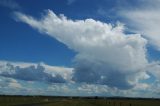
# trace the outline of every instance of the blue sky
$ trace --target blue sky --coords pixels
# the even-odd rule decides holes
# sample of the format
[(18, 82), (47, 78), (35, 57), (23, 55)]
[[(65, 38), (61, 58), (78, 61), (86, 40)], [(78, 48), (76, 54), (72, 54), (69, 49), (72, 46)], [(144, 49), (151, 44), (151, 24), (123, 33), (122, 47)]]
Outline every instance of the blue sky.
[[(139, 97), (145, 92), (144, 97), (159, 97), (160, 83), (160, 48), (159, 23), (160, 15), (158, 15), (160, 10), (159, 6), (160, 2), (159, 0), (150, 1), (138, 0), (130, 1), (132, 0), (100, 0), (92, 0), (92, 2), (89, 0), (44, 0), (25, 1), (17, 0), (1, 0), (0, 3), (0, 49), (0, 94), (13, 94), (37, 95), (66, 95), (93, 96), (126, 96)], [(15, 92), (11, 93), (13, 89)]]

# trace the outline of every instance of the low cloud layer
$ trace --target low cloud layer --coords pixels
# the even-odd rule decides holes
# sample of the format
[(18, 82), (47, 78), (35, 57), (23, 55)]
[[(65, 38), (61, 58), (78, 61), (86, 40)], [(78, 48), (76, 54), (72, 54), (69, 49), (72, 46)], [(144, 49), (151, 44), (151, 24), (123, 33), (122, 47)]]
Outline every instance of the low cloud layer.
[(144, 80), (150, 77), (149, 76), (145, 69), (147, 68), (148, 62), (146, 54), (146, 48), (147, 40), (142, 37), (138, 34), (125, 34), (124, 32), (125, 28), (123, 24), (117, 22), (117, 25), (113, 25), (105, 23), (91, 19), (81, 20), (74, 20), (68, 19), (62, 14), (58, 17), (52, 10), (48, 10), (41, 19), (37, 19), (19, 12), (15, 13), (17, 20), (25, 23), (38, 30), (39, 32), (44, 33), (56, 39), (60, 42), (66, 45), (71, 49), (77, 52), (77, 54), (74, 59), (74, 71), (72, 79), (73, 81), (81, 83), (98, 84), (107, 85), (111, 87), (115, 87), (121, 89), (128, 89), (134, 87), (140, 80)]
[[(18, 79), (18, 80), (31, 81), (36, 81), (50, 83), (62, 83), (69, 82), (69, 78), (67, 76), (71, 77), (71, 75), (65, 75), (67, 74), (71, 74), (71, 69), (67, 68), (69, 69), (66, 68), (66, 73), (63, 71), (65, 68), (62, 68), (58, 70), (60, 72), (56, 72), (58, 71), (53, 69), (55, 68), (55, 69), (57, 68), (53, 67), (49, 69), (47, 66), (48, 65), (38, 64), (33, 64), (25, 66), (20, 64), (16, 65), (13, 64), (9, 62), (1, 62), (0, 67), (0, 76), (11, 78)], [(63, 74), (61, 74), (61, 69), (63, 72)]]

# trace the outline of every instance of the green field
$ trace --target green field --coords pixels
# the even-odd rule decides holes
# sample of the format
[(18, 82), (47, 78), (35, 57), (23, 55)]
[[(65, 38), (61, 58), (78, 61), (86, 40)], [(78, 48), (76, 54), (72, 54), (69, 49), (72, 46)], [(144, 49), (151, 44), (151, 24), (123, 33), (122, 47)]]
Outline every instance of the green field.
[(77, 98), (62, 97), (58, 97), (36, 96), (0, 96), (0, 106), (160, 106), (160, 100), (158, 99), (141, 99), (121, 98), (117, 99), (119, 98)]

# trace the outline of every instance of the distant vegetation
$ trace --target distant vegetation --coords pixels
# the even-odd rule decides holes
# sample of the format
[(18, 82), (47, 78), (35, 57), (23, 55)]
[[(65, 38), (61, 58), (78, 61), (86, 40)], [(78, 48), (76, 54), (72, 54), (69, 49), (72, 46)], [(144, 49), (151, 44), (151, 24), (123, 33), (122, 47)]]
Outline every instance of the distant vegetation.
[(46, 96), (7, 96), (1, 95), (0, 98), (0, 106), (160, 106), (160, 99), (154, 99), (132, 98), (119, 98), (121, 97), (116, 98), (112, 98), (96, 97), (64, 97)]

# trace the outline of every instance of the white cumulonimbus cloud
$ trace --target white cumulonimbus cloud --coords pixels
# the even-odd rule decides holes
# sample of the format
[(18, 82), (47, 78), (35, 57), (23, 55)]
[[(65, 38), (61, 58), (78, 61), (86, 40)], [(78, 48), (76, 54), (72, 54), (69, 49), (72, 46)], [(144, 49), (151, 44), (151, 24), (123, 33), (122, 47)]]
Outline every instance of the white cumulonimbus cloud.
[(57, 16), (53, 11), (49, 10), (41, 19), (37, 19), (19, 12), (15, 13), (17, 22), (18, 21), (24, 22), (40, 32), (48, 35), (56, 39), (60, 42), (64, 44), (69, 48), (77, 52), (77, 54), (74, 59), (74, 68), (72, 80), (81, 83), (81, 82), (86, 83), (102, 84), (107, 85), (111, 87), (116, 87), (120, 89), (128, 89), (133, 87), (137, 83), (141, 80), (149, 78), (149, 76), (146, 72), (145, 69), (148, 64), (148, 60), (146, 58), (146, 48), (147, 40), (142, 37), (138, 34), (125, 34), (124, 31), (125, 29), (123, 24), (117, 22), (117, 25), (113, 25), (94, 20), (95, 19), (78, 20), (74, 20), (68, 19), (63, 15)]

